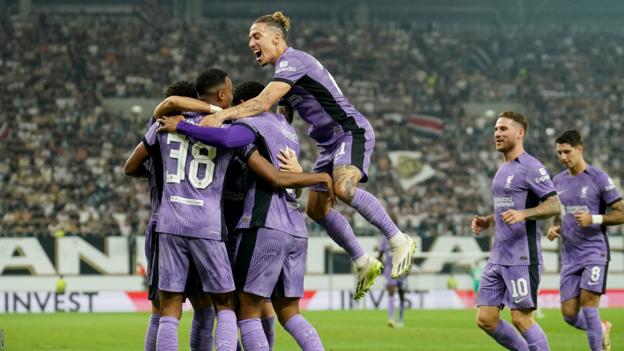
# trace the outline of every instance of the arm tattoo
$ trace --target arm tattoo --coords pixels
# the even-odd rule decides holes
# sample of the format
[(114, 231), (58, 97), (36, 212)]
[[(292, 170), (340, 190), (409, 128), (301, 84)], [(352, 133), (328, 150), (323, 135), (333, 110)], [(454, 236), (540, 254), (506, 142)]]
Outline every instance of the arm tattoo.
[(555, 195), (550, 197), (536, 207), (527, 209), (524, 210), (526, 220), (536, 220), (548, 218), (560, 214), (561, 208), (560, 202), (558, 196)]
[(603, 225), (618, 225), (624, 223), (624, 202), (621, 200), (613, 204), (609, 207), (610, 211), (603, 215)]

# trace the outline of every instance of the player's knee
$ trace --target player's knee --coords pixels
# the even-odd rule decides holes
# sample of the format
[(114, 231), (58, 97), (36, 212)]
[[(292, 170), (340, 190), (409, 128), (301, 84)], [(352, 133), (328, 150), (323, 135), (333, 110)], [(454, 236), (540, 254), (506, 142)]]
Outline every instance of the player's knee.
[(335, 196), (347, 204), (351, 203), (352, 200), (355, 194), (355, 191), (357, 187), (357, 184), (353, 184), (353, 181), (350, 179), (343, 179), (334, 183), (334, 192)]
[(327, 215), (328, 214), (331, 207), (318, 204), (315, 205), (308, 202), (308, 204), (306, 207), (306, 213), (313, 221), (317, 222), (317, 223), (322, 221)]
[(488, 316), (480, 314), (478, 314), (476, 319), (476, 323), (478, 327), (487, 332), (491, 332), (495, 330), (498, 323), (498, 319)]
[(532, 317), (531, 315), (521, 314), (513, 315), (512, 313), (512, 323), (516, 329), (517, 329), (524, 332), (530, 328), (534, 322)]

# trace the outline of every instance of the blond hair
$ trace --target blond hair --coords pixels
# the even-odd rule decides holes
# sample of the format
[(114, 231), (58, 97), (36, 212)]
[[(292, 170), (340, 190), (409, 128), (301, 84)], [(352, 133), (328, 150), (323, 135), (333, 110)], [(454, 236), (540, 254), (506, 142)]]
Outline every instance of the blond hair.
[(271, 26), (280, 30), (285, 39), (290, 28), (290, 19), (284, 15), (281, 11), (277, 11), (272, 14), (270, 14), (258, 17), (253, 23), (265, 23)]

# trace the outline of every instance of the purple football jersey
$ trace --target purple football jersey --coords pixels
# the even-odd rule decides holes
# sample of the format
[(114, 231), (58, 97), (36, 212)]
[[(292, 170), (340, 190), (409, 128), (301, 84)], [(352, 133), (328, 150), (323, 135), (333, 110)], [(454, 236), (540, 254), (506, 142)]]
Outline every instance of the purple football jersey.
[[(154, 124), (144, 137), (148, 146), (159, 144), (163, 165), (163, 192), (158, 217), (157, 231), (162, 233), (216, 240), (221, 240), (223, 225), (221, 207), (221, 198), (225, 172), (233, 155), (233, 151), (218, 149), (204, 144), (177, 133), (157, 133), (158, 125)], [(197, 114), (188, 114), (186, 121), (190, 123), (198, 123), (203, 116)], [(224, 124), (224, 129), (230, 126)]]
[[(262, 227), (276, 229), (300, 237), (307, 237), (307, 231), (303, 215), (292, 190), (276, 189), (254, 174), (249, 181), (249, 188), (245, 200), (244, 210), (237, 227), (241, 229), (245, 228)], [(272, 163), (279, 170), (279, 163), (277, 156), (281, 149), (289, 148), (299, 155), (300, 149), (299, 140), (295, 130), (286, 120), (283, 116), (271, 113), (264, 113), (255, 117), (245, 118), (237, 120), (236, 124), (244, 125), (252, 129), (256, 136), (255, 142), (243, 149), (243, 158), (248, 159), (255, 150)]]
[(536, 265), (542, 263), (541, 244), (541, 237), (540, 230), (535, 220), (528, 220), (510, 225), (506, 224), (501, 218), (501, 214), (509, 209), (521, 210), (535, 207), (547, 198), (556, 195), (554, 186), (546, 169), (539, 160), (525, 152), (515, 159), (500, 166), (492, 182), (492, 190), (494, 202), (495, 234), (489, 262), (502, 265)]
[[(151, 204), (151, 211), (150, 222), (158, 220), (158, 212), (162, 195), (163, 187), (162, 160), (159, 146), (157, 142), (154, 144), (150, 144), (145, 137), (141, 140), (148, 152), (149, 157), (147, 161), (148, 178), (148, 182)], [(152, 127), (154, 122), (149, 126)]]
[(345, 132), (351, 132), (354, 138), (364, 140), (366, 131), (369, 135), (374, 135), (371, 125), (365, 117), (358, 111), (352, 105), (343, 94), (329, 71), (314, 57), (304, 52), (288, 47), (276, 63), (273, 80), (284, 82), (292, 86), (291, 90), (283, 97), (290, 104), (309, 125), (308, 134), (320, 145), (333, 145)]
[(574, 177), (566, 170), (556, 175), (553, 180), (562, 205), (562, 262), (571, 264), (586, 263), (605, 263), (610, 259), (609, 246), (605, 225), (591, 225), (582, 229), (575, 221), (574, 214), (578, 212), (587, 212), (593, 215), (604, 214), (608, 206), (622, 199), (621, 195), (611, 179), (605, 172), (588, 165), (586, 170)]

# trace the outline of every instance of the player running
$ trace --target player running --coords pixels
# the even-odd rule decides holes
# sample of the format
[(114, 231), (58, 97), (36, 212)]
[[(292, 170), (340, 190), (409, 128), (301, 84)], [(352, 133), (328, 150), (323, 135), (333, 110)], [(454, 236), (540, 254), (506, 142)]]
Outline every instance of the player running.
[[(482, 276), (477, 299), (477, 325), (500, 344), (510, 350), (549, 350), (547, 338), (543, 331), (533, 318), (533, 311), (537, 306), (537, 293), (542, 266), (541, 239), (537, 220), (551, 217), (560, 214), (560, 204), (555, 190), (547, 171), (540, 161), (525, 152), (523, 142), (528, 126), (527, 117), (515, 112), (502, 112), (495, 124), (495, 149), (503, 154), (504, 162), (499, 168), (492, 182), (492, 191), (494, 203), (494, 214), (487, 216), (476, 216), (472, 222), (472, 231), (477, 234), (495, 224), (495, 234), (490, 257)], [(510, 307), (513, 325), (523, 334), (521, 338), (511, 325), (500, 318), (500, 309), (505, 306)]]
[(558, 157), (566, 169), (554, 177), (553, 181), (563, 206), (562, 218), (555, 218), (555, 225), (548, 228), (548, 238), (552, 240), (562, 237), (561, 256), (562, 263), (560, 280), (561, 310), (565, 321), (572, 326), (586, 331), (591, 351), (611, 350), (610, 341), (611, 322), (602, 322), (598, 310), (601, 295), (605, 293), (610, 254), (606, 226), (624, 224), (624, 206), (621, 195), (611, 179), (606, 173), (586, 163), (583, 156), (583, 141), (581, 135), (575, 130), (568, 130), (555, 140)]

